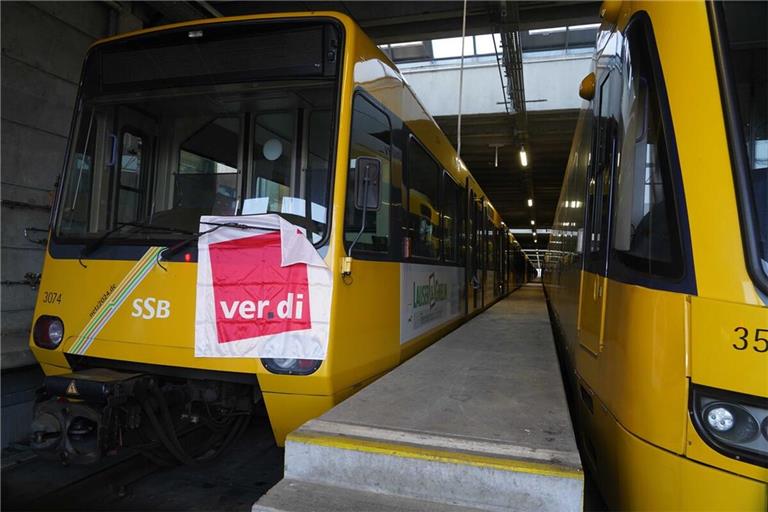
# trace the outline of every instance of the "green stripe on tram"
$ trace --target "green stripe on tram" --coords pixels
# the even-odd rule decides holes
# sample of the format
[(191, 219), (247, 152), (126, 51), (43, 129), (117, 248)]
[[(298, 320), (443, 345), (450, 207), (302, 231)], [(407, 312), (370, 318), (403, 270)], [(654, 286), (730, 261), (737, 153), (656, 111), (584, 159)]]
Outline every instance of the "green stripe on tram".
[(125, 299), (138, 285), (148, 273), (154, 259), (163, 249), (162, 247), (156, 247), (148, 250), (123, 279), (118, 286), (117, 292), (112, 300), (105, 304), (89, 322), (85, 327), (74, 344), (68, 351), (78, 353), (88, 348), (88, 339), (97, 334), (96, 328), (107, 316), (111, 316), (122, 304)]

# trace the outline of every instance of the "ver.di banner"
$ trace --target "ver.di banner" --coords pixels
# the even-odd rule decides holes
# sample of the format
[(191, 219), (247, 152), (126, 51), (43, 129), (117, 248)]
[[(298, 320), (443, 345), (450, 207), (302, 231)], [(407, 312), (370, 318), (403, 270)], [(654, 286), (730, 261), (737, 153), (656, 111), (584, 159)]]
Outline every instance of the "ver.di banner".
[(281, 358), (324, 359), (327, 350), (332, 280), (330, 270), (306, 236), (305, 231), (277, 215), (259, 215), (250, 217), (201, 216), (200, 232), (210, 231), (215, 225), (233, 223), (240, 227), (220, 227), (200, 237), (198, 244), (198, 267), (196, 293), (195, 357)]

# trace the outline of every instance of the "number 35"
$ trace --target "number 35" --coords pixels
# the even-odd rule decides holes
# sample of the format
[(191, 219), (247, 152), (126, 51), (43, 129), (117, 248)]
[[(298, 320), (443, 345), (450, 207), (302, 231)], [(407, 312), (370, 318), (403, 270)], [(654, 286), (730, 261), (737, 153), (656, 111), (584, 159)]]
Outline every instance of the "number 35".
[[(768, 329), (756, 329), (755, 332), (752, 349), (757, 352), (763, 353), (764, 352), (768, 352)], [(746, 350), (750, 344), (749, 335), (749, 330), (745, 327), (738, 326), (734, 330), (734, 332), (742, 334), (738, 337), (741, 342), (732, 344), (733, 348), (737, 350)]]

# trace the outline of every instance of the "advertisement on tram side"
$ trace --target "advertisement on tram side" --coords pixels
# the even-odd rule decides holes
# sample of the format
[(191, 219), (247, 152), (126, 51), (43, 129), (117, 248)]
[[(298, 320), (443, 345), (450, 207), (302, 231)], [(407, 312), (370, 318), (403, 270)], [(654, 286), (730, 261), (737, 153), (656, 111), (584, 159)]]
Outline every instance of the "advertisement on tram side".
[(463, 314), (465, 308), (464, 269), (455, 267), (414, 264), (400, 264), (401, 309), (400, 314), (400, 343), (405, 343), (434, 328), (439, 327)]

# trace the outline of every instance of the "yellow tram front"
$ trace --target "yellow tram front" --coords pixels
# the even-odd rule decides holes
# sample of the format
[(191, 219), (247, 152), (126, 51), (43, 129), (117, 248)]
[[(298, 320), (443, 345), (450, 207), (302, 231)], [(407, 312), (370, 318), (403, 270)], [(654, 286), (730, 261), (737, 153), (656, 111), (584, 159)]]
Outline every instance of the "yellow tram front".
[[(91, 48), (85, 61), (67, 158), (54, 212), (30, 347), (48, 376), (47, 393), (69, 397), (74, 403), (107, 402), (109, 396), (155, 385), (137, 378), (151, 369), (170, 379), (194, 379), (194, 386), (179, 390), (187, 407), (221, 411), (210, 419), (223, 422), (244, 413), (264, 395), (280, 442), (289, 427), (328, 408), (338, 399), (322, 357), (195, 357), (198, 242), (201, 235), (201, 219), (275, 214), (297, 230), (317, 257), (331, 262), (333, 195), (342, 90), (343, 43), (351, 21), (331, 15), (277, 15), (173, 26), (103, 41)], [(104, 447), (121, 436), (89, 411), (74, 412), (64, 406), (49, 405), (38, 412), (33, 428), (38, 448), (56, 445), (63, 456), (87, 461), (96, 457), (96, 450), (71, 448), (89, 435)], [(277, 291), (267, 312), (240, 300), (223, 309), (251, 320), (257, 313), (277, 322), (289, 313)], [(290, 295), (292, 317), (309, 311), (296, 293)], [(295, 394), (289, 405), (269, 396)], [(61, 440), (72, 430), (78, 440)], [(167, 394), (156, 399), (172, 404)], [(255, 267), (269, 263), (262, 257)]]

